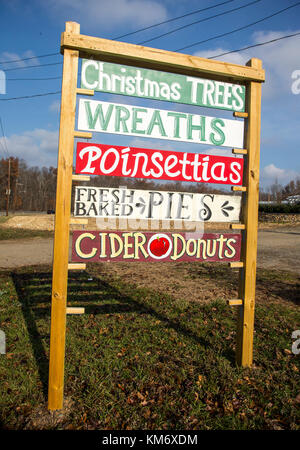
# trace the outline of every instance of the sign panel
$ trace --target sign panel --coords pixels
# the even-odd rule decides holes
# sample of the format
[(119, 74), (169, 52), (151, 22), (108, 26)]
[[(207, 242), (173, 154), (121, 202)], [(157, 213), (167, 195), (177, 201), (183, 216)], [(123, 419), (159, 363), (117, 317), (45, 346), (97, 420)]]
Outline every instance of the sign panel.
[(90, 100), (81, 98), (79, 101), (78, 130), (99, 132), (171, 140), (194, 143), (201, 143), (210, 145), (243, 148), (243, 143), (244, 125), (243, 121), (217, 118), (175, 111), (170, 111), (137, 106)]
[(105, 175), (126, 177), (155, 179), (210, 183), (238, 185), (242, 185), (243, 165), (243, 158), (217, 156), (194, 153), (178, 152), (106, 145), (82, 142), (78, 142), (76, 156), (76, 174)]
[(148, 261), (152, 262), (163, 261), (239, 261), (240, 257), (241, 234), (204, 234), (200, 237), (190, 238), (191, 234), (179, 233), (121, 232), (74, 231), (72, 241), (72, 262), (131, 261)]
[(82, 61), (81, 78), (81, 87), (97, 91), (124, 95), (172, 102), (235, 111), (245, 111), (245, 86), (223, 82), (152, 70), (111, 63), (85, 59)]
[(136, 219), (183, 220), (213, 222), (234, 222), (239, 221), (240, 214), (241, 200), (240, 196), (192, 193), (188, 192), (177, 192), (146, 190), (141, 190), (121, 188), (111, 188), (80, 186), (75, 187), (74, 216), (79, 217), (123, 218)]

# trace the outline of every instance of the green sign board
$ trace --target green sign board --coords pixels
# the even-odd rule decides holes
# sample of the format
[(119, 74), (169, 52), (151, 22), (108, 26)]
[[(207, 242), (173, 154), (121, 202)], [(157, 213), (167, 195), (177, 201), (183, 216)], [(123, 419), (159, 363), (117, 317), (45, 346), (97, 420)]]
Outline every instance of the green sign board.
[(164, 72), (148, 69), (144, 69), (99, 61), (83, 59), (82, 63), (81, 78), (81, 87), (97, 91), (149, 99), (159, 100), (233, 111), (238, 111), (243, 112), (245, 109), (245, 86), (212, 80)]

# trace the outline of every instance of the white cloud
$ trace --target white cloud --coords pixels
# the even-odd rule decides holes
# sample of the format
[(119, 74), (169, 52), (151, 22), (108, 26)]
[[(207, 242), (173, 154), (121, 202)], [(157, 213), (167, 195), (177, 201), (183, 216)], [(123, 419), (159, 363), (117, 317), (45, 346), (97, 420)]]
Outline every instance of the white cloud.
[(293, 179), (295, 179), (300, 176), (300, 174), (293, 170), (286, 169), (282, 169), (277, 167), (272, 163), (264, 167), (261, 173), (261, 184), (265, 186), (268, 186), (272, 184), (277, 182), (280, 184), (284, 185), (286, 184)]
[[(266, 73), (266, 80), (262, 89), (264, 99), (270, 99), (289, 94), (292, 95), (291, 89), (292, 81), (291, 75), (295, 69), (300, 69), (299, 54), (299, 49), (300, 37), (293, 37), (274, 42), (275, 43), (249, 49), (241, 52), (233, 53), (221, 56), (215, 59), (232, 63), (237, 64), (245, 65), (247, 61), (254, 57), (261, 59), (263, 63), (263, 67)], [(254, 32), (248, 44), (252, 45), (276, 39), (289, 34), (299, 32), (300, 30), (286, 31), (271, 31), (267, 32), (263, 31)], [(221, 54), (231, 50), (227, 48), (218, 47), (203, 51), (197, 51), (194, 55), (206, 58)], [(236, 45), (236, 47), (242, 47), (242, 45)]]
[[(165, 7), (159, 1), (151, 0), (84, 0), (51, 0), (43, 1), (44, 4), (48, 11), (55, 15), (56, 19), (58, 15), (66, 20), (76, 20), (87, 27), (93, 27), (97, 26), (98, 31), (97, 35), (101, 36), (101, 27), (106, 29), (115, 29), (119, 26), (124, 25), (135, 28), (149, 25), (159, 21), (164, 21), (167, 17), (167, 12)], [(86, 29), (83, 34), (89, 34)], [(39, 0), (39, 4), (42, 2)]]
[[(231, 54), (219, 57), (213, 59), (229, 62), (234, 64), (245, 65), (245, 64), (249, 58), (248, 58), (241, 53), (231, 53)], [(216, 55), (218, 55), (226, 52), (230, 50), (220, 47), (216, 48), (202, 51), (198, 51), (193, 54), (197, 56), (204, 58), (210, 58)]]
[[(14, 134), (6, 138), (7, 146), (9, 154), (19, 158), (24, 159), (29, 166), (40, 166), (38, 167), (47, 166), (57, 166), (58, 142), (58, 131), (51, 131), (44, 129), (33, 129), (35, 130), (27, 131), (18, 135)], [(5, 138), (0, 138), (0, 146), (2, 146), (2, 140)]]
[(49, 111), (57, 113), (61, 112), (60, 111), (60, 100), (56, 100), (52, 102), (49, 107)]
[[(40, 63), (38, 59), (32, 50), (28, 50), (19, 55), (19, 54), (16, 53), (10, 52), (5, 51), (0, 54), (0, 61), (7, 62), (6, 64), (2, 64), (2, 68), (5, 69), (10, 69), (14, 68), (25, 67), (29, 65), (39, 65)], [(33, 58), (24, 61), (25, 58)]]

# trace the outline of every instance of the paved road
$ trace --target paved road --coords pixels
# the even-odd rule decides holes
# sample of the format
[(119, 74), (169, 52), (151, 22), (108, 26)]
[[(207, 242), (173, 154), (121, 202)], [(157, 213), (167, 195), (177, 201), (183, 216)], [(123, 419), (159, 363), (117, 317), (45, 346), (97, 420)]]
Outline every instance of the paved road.
[[(300, 274), (300, 227), (295, 227), (273, 230), (259, 230), (258, 237), (258, 267), (273, 268), (287, 270)], [(52, 264), (53, 240), (50, 238), (32, 238), (34, 239), (20, 240), (0, 241), (0, 268), (9, 268), (39, 264)]]

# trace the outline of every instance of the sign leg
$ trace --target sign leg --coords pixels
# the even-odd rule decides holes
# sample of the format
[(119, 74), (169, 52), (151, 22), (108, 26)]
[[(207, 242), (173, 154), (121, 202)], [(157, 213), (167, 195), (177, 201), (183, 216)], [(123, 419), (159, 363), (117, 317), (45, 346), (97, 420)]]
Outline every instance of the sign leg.
[[(51, 319), (50, 350), (49, 377), (48, 409), (53, 410), (61, 409), (63, 404), (64, 370), (65, 346), (66, 318), (67, 285), (69, 248), (69, 234), (71, 199), (73, 155), (77, 81), (78, 63), (78, 51), (65, 49), (64, 54), (63, 75), (61, 101), (60, 126), (59, 140), (57, 186), (54, 246), (53, 261), (52, 296)], [(66, 22), (66, 32), (80, 34), (80, 25), (74, 22)]]
[[(248, 153), (245, 170), (245, 178), (247, 190), (243, 195), (243, 221), (246, 229), (242, 231), (242, 241), (241, 256), (244, 266), (240, 271), (239, 290), (239, 298), (243, 299), (243, 305), (238, 306), (238, 330), (237, 335), (236, 358), (237, 364), (243, 367), (251, 367), (253, 359), (253, 344), (254, 322), (255, 294), (257, 251), (258, 206), (259, 196), (259, 174), (260, 140), (261, 95), (261, 83), (257, 82), (250, 82), (247, 90), (248, 116), (246, 146)], [(246, 65), (259, 69), (262, 69), (262, 61), (253, 57)]]

